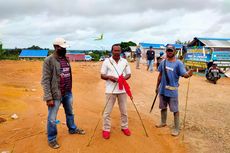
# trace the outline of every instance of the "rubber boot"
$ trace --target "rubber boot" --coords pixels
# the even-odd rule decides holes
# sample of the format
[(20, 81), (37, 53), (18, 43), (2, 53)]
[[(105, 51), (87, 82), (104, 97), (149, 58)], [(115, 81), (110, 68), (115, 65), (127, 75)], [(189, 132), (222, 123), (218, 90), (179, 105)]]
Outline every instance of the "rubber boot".
[(158, 125), (156, 125), (157, 128), (161, 128), (167, 126), (166, 122), (167, 118), (167, 109), (162, 109), (161, 112), (161, 123)]
[(175, 113), (174, 114), (174, 125), (175, 125), (173, 130), (172, 131), (171, 135), (174, 136), (178, 136), (180, 132), (180, 129), (179, 124), (180, 124), (179, 117), (179, 112)]

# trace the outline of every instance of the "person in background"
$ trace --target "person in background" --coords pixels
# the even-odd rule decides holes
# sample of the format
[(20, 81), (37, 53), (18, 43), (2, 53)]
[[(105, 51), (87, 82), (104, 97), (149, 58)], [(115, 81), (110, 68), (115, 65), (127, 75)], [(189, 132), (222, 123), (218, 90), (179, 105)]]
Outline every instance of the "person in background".
[(164, 58), (163, 57), (164, 53), (162, 52), (160, 52), (160, 56), (158, 57), (157, 58), (157, 70), (161, 62)]
[(147, 58), (147, 71), (150, 70), (150, 72), (153, 72), (153, 66), (155, 58), (155, 51), (154, 51), (152, 46), (150, 46), (150, 48), (147, 52), (146, 54)]
[(139, 45), (138, 45), (135, 52), (136, 62), (136, 69), (140, 69), (139, 64), (140, 64), (141, 54), (141, 50)]

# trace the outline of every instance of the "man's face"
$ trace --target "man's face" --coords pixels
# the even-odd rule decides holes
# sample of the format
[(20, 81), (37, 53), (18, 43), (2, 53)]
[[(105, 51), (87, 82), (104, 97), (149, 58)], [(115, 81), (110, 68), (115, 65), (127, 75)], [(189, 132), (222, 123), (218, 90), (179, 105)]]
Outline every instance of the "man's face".
[(113, 46), (113, 48), (112, 53), (114, 58), (119, 59), (120, 57), (121, 51), (121, 47), (119, 46)]
[(56, 48), (55, 48), (58, 55), (62, 57), (64, 57), (66, 54), (66, 48), (64, 48), (60, 46), (56, 46)]
[(175, 55), (175, 50), (171, 49), (167, 49), (166, 52), (167, 57), (170, 58), (174, 57)]

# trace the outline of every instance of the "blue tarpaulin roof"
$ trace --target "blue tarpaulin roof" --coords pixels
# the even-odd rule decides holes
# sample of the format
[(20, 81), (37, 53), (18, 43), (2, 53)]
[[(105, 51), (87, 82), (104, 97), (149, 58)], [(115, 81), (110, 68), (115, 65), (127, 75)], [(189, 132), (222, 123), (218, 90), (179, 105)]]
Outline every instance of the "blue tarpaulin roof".
[(156, 49), (165, 48), (165, 45), (163, 44), (158, 44), (144, 43), (139, 43), (140, 46), (144, 48), (149, 48), (151, 46)]
[(22, 50), (19, 56), (20, 57), (47, 57), (48, 53), (48, 50)]

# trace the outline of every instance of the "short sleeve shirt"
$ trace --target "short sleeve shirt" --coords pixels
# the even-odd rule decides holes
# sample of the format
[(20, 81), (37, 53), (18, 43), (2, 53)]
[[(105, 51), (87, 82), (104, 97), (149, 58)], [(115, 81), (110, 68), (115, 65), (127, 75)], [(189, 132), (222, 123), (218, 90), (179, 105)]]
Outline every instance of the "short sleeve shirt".
[[(122, 74), (124, 75), (122, 76), (128, 75), (126, 74), (131, 74), (131, 70), (129, 64), (126, 59), (122, 58), (121, 57), (117, 64), (116, 62), (111, 56), (110, 58), (106, 58), (106, 59), (103, 63), (101, 69), (101, 74), (104, 74), (109, 76), (113, 76), (117, 78)], [(113, 82), (109, 80), (106, 80), (106, 92), (104, 93), (112, 93), (116, 94), (125, 93), (124, 87), (123, 90), (119, 90), (118, 84)], [(113, 88), (115, 87), (115, 89)], [(114, 89), (114, 92), (113, 90)]]
[(178, 60), (174, 61), (176, 62), (171, 62), (167, 60), (166, 61), (166, 69), (169, 79), (170, 80), (168, 85), (174, 87), (176, 87), (176, 90), (170, 90), (165, 88), (165, 87), (167, 84), (165, 73), (164, 66), (165, 60), (163, 60), (160, 64), (158, 68), (158, 71), (163, 74), (162, 75), (160, 86), (159, 94), (161, 94), (170, 97), (178, 97), (178, 95), (179, 77), (184, 75), (186, 72), (185, 68), (182, 62)]
[(147, 60), (154, 60), (155, 58), (155, 51), (154, 50), (152, 51), (148, 50), (146, 54), (147, 56)]

